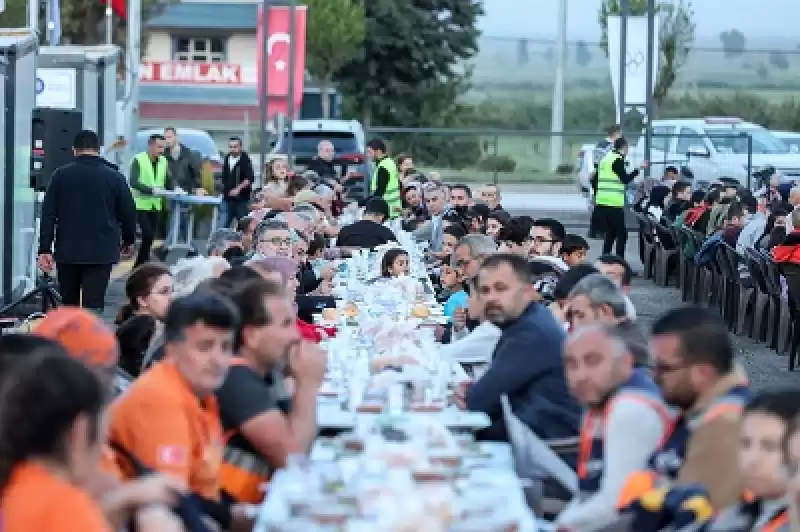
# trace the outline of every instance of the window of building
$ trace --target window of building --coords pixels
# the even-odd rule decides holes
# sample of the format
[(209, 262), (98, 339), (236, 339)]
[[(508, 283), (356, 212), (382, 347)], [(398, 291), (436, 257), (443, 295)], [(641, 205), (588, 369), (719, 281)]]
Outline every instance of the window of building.
[(225, 50), (226, 46), (226, 39), (220, 37), (210, 38), (184, 37), (178, 37), (175, 41), (175, 48), (174, 59), (178, 61), (185, 61), (205, 63), (225, 62), (226, 58)]

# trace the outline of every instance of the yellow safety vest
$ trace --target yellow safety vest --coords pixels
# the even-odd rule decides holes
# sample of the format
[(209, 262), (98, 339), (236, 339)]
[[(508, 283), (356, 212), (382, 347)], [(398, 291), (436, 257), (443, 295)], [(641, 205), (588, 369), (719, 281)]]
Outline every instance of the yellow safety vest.
[[(136, 155), (135, 158), (139, 166), (139, 182), (143, 185), (149, 187), (165, 188), (168, 169), (168, 163), (166, 157), (159, 155), (155, 171), (151, 160), (149, 156), (145, 151)], [(132, 193), (137, 211), (163, 210), (163, 198), (158, 196), (148, 195), (143, 194), (132, 188)]]
[(622, 158), (620, 154), (614, 151), (609, 151), (601, 160), (598, 166), (597, 177), (597, 190), (595, 200), (595, 205), (614, 207), (624, 207), (625, 203), (625, 186), (613, 170), (612, 167), (615, 161)]
[(371, 189), (374, 191), (377, 185), (377, 175), (380, 168), (384, 168), (389, 173), (389, 181), (382, 197), (387, 203), (389, 207), (390, 219), (398, 217), (402, 212), (401, 188), (398, 169), (394, 160), (390, 157), (386, 155), (378, 164), (372, 178)]

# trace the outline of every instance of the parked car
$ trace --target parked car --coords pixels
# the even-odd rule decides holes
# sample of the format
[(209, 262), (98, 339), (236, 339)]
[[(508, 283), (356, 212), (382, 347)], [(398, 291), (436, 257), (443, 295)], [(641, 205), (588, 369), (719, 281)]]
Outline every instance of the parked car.
[[(666, 166), (686, 167), (695, 176), (695, 184), (700, 187), (726, 177), (734, 179), (745, 186), (755, 172), (771, 165), (785, 175), (800, 178), (800, 154), (790, 152), (786, 144), (762, 126), (733, 117), (710, 117), (698, 119), (657, 120), (652, 122), (653, 137), (650, 161), (652, 175), (662, 175)], [(631, 165), (637, 165), (644, 159), (644, 134), (631, 152)]]
[[(372, 173), (372, 166), (366, 156), (366, 142), (364, 129), (358, 121), (332, 120), (295, 120), (292, 124), (292, 149), (293, 167), (303, 169), (318, 152), (318, 144), (324, 140), (332, 141), (335, 151), (334, 163), (338, 175), (341, 179), (347, 197), (359, 200), (368, 195), (369, 183)], [(288, 128), (283, 128), (283, 132), (274, 142), (271, 156), (287, 156), (289, 135)]]
[(770, 131), (774, 136), (786, 144), (788, 148), (790, 153), (800, 153), (800, 133), (784, 131)]

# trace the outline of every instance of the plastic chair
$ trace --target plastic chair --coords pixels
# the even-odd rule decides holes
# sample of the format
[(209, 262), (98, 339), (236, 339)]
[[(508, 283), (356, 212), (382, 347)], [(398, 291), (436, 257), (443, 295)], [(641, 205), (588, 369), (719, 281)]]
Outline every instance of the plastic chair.
[(638, 219), (643, 248), (642, 253), (642, 261), (645, 278), (653, 278), (653, 273), (654, 259), (656, 244), (652, 221), (649, 217), (639, 214)]
[(686, 257), (684, 245), (683, 236), (679, 228), (672, 225), (666, 226), (670, 233), (677, 250), (676, 258), (677, 257), (676, 271), (677, 275), (675, 277), (676, 283), (676, 287), (680, 289), (682, 294), (686, 273)]
[(766, 320), (770, 303), (769, 292), (762, 267), (756, 251), (750, 247), (745, 250), (744, 260), (754, 284), (753, 321), (753, 325), (750, 332), (750, 338), (759, 341), (763, 341), (765, 337), (765, 332)]
[(678, 228), (680, 239), (681, 252), (684, 258), (683, 271), (684, 278), (681, 284), (682, 298), (682, 302), (694, 301), (696, 296), (698, 269), (693, 260), (693, 256), (687, 253), (687, 248), (693, 248), (694, 239), (692, 235), (692, 230), (684, 226)]
[(794, 371), (796, 363), (797, 353), (800, 346), (800, 306), (797, 305), (800, 303), (800, 265), (790, 264), (777, 265), (780, 271), (786, 279), (788, 290), (788, 306), (791, 317), (790, 329), (791, 328), (789, 351), (789, 371)]
[(656, 221), (652, 221), (652, 227), (658, 238), (655, 247), (655, 282), (662, 286), (669, 286), (669, 268), (671, 260), (674, 263), (673, 257), (677, 257), (678, 251), (676, 241), (673, 237), (672, 232), (664, 225)]
[(770, 298), (770, 306), (768, 314), (767, 345), (781, 353), (786, 352), (789, 334), (790, 316), (788, 302), (783, 295), (780, 272), (770, 256), (759, 250), (755, 250), (765, 276), (766, 284)]
[(741, 272), (741, 267), (744, 266), (744, 261), (737, 251), (732, 247), (726, 244), (724, 248), (729, 263), (732, 269), (736, 274), (736, 280), (733, 285), (734, 294), (732, 304), (735, 305), (735, 320), (733, 324), (734, 333), (741, 336), (745, 334), (745, 329), (750, 330), (752, 326), (752, 315), (750, 309), (753, 302), (755, 289), (742, 283)]
[(717, 247), (715, 253), (715, 262), (719, 269), (719, 304), (721, 315), (730, 328), (733, 329), (736, 321), (736, 317), (735, 292), (738, 281), (738, 273), (735, 268), (730, 262), (726, 248), (731, 248), (726, 242), (722, 242)]

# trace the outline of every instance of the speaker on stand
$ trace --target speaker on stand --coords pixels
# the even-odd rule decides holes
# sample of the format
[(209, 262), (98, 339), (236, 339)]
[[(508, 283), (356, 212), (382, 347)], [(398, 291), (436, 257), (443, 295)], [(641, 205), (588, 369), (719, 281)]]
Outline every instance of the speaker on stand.
[(50, 309), (60, 305), (61, 299), (55, 287), (55, 281), (47, 272), (39, 272), (37, 264), (42, 200), (55, 170), (73, 161), (74, 157), (72, 146), (73, 140), (83, 128), (82, 111), (75, 109), (34, 108), (32, 118), (30, 178), (30, 186), (34, 191), (34, 223), (30, 253), (30, 276), (27, 280), (25, 294), (0, 309), (0, 317), (14, 315), (28, 317), (35, 306), (36, 310), (32, 313), (45, 313)]

